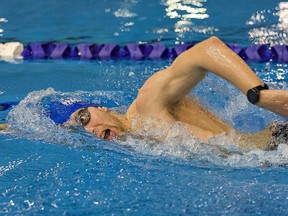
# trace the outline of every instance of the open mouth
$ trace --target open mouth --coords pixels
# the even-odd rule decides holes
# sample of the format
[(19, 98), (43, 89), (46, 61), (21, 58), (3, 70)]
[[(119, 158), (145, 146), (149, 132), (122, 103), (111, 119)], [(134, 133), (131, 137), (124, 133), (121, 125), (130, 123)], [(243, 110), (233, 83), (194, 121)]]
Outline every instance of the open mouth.
[(102, 133), (104, 133), (103, 138), (105, 140), (111, 140), (119, 135), (116, 134), (116, 131), (108, 129), (107, 129)]
[(108, 140), (110, 138), (111, 130), (110, 129), (106, 129), (104, 132), (104, 140)]

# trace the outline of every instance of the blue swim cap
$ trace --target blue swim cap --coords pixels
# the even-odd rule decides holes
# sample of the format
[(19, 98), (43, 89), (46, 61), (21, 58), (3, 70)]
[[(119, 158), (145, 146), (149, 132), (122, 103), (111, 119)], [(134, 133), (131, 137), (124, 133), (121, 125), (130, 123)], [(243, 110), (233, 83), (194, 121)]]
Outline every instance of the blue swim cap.
[(71, 114), (73, 114), (76, 110), (87, 107), (91, 106), (95, 107), (104, 106), (109, 108), (116, 107), (118, 106), (117, 102), (113, 101), (114, 100), (98, 97), (100, 98), (94, 99), (88, 98), (81, 100), (78, 97), (77, 99), (73, 98), (60, 98), (57, 96), (53, 96), (51, 97), (46, 97), (42, 99), (41, 103), (44, 108), (44, 113), (49, 117), (57, 124), (62, 124), (70, 119)]
[(57, 124), (62, 124), (67, 121), (68, 121), (71, 115), (72, 114), (77, 110), (83, 108), (91, 106), (98, 107), (99, 105), (99, 104), (88, 102), (82, 102), (84, 101), (77, 102), (70, 104), (64, 104), (58, 101), (55, 101), (50, 103), (48, 113), (47, 113), (50, 118)]

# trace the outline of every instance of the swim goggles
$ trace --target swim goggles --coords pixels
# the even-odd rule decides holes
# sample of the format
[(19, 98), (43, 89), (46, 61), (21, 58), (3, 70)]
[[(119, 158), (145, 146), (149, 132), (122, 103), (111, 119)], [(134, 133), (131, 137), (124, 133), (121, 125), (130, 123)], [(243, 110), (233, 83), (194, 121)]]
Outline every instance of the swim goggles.
[(89, 122), (91, 117), (91, 115), (88, 109), (88, 107), (81, 109), (77, 114), (75, 118), (75, 120), (77, 124), (82, 126), (82, 127), (86, 126)]

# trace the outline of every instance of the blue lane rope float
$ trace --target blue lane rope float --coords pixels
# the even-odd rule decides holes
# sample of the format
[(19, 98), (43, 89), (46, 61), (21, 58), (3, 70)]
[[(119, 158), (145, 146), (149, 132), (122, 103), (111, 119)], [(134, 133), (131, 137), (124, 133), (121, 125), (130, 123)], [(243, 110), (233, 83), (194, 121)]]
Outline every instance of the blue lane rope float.
[[(103, 44), (83, 43), (73, 46), (66, 43), (56, 43), (52, 42), (44, 43), (37, 43), (33, 42), (25, 46), (21, 54), (24, 59), (74, 59), (89, 60), (98, 59), (102, 60), (107, 59), (129, 59), (133, 60), (152, 59), (173, 59), (197, 43), (188, 43), (176, 45), (174, 47), (170, 48), (163, 44), (127, 44), (122, 46), (115, 44)], [(270, 46), (267, 44), (253, 44), (246, 48), (244, 48), (236, 44), (227, 44), (233, 51), (246, 61), (269, 62), (267, 61), (288, 62), (288, 45), (278, 45)]]

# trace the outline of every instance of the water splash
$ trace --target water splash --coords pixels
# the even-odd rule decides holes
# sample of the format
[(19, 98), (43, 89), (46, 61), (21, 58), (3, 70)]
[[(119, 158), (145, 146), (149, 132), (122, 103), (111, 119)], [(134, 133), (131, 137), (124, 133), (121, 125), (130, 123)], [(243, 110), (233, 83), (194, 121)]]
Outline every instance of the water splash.
[[(287, 166), (288, 162), (288, 145), (280, 142), (277, 150), (271, 151), (265, 151), (258, 149), (246, 149), (235, 146), (235, 135), (231, 134), (230, 136), (219, 135), (205, 143), (196, 138), (192, 135), (187, 127), (179, 123), (169, 124), (164, 121), (159, 121), (159, 127), (141, 127), (138, 132), (138, 136), (128, 134), (125, 140), (114, 140), (114, 142), (106, 142), (98, 139), (90, 135), (83, 131), (69, 131), (56, 125), (46, 114), (42, 102), (45, 97), (59, 98), (72, 98), (102, 97), (112, 99), (119, 103), (119, 107), (115, 109), (124, 114), (130, 101), (128, 101), (122, 94), (110, 92), (79, 92), (66, 93), (58, 92), (51, 88), (50, 89), (32, 92), (14, 108), (8, 113), (7, 121), (13, 134), (33, 140), (41, 140), (47, 143), (53, 143), (78, 148), (87, 148), (91, 150), (99, 148), (109, 148), (113, 151), (119, 151), (117, 145), (123, 147), (134, 154), (149, 155), (155, 157), (162, 156), (167, 158), (188, 161), (200, 162), (202, 164), (211, 164), (223, 166), (244, 167), (283, 166)], [(239, 105), (238, 109), (233, 109), (232, 102), (227, 101), (225, 111), (229, 119), (233, 122), (240, 112), (246, 114), (251, 111), (247, 108), (240, 95), (234, 98)]]
[[(161, 131), (162, 133), (161, 138), (165, 138), (162, 141), (149, 139), (149, 136), (153, 136), (160, 131), (156, 130), (144, 130), (148, 138), (138, 139), (129, 135), (125, 141), (116, 141), (117, 143), (142, 154), (146, 154), (154, 156), (163, 156), (172, 160), (181, 158), (179, 159), (186, 161), (200, 162), (202, 164), (212, 164), (222, 166), (247, 167), (288, 166), (288, 145), (284, 143), (279, 142), (279, 147), (273, 151), (268, 151), (252, 148), (243, 148), (237, 147), (235, 143), (236, 135), (232, 134), (229, 136), (220, 135), (212, 139), (205, 143), (194, 137), (186, 127), (178, 123), (174, 123), (166, 132)], [(158, 124), (164, 124), (166, 123), (160, 122)]]
[(7, 122), (12, 133), (20, 137), (24, 137), (33, 140), (41, 140), (49, 143), (66, 144), (64, 145), (77, 146), (82, 145), (86, 140), (82, 138), (87, 134), (80, 130), (77, 131), (80, 133), (70, 132), (54, 123), (48, 116), (45, 107), (45, 103), (48, 101), (61, 100), (62, 102), (69, 103), (83, 99), (91, 98), (95, 99), (95, 103), (104, 104), (101, 102), (112, 100), (119, 105), (118, 110), (121, 109), (121, 105), (118, 101), (125, 101), (120, 92), (90, 92), (78, 91), (70, 93), (66, 93), (58, 92), (51, 88), (46, 90), (34, 91), (28, 94), (26, 98), (24, 99), (10, 111), (7, 117)]

